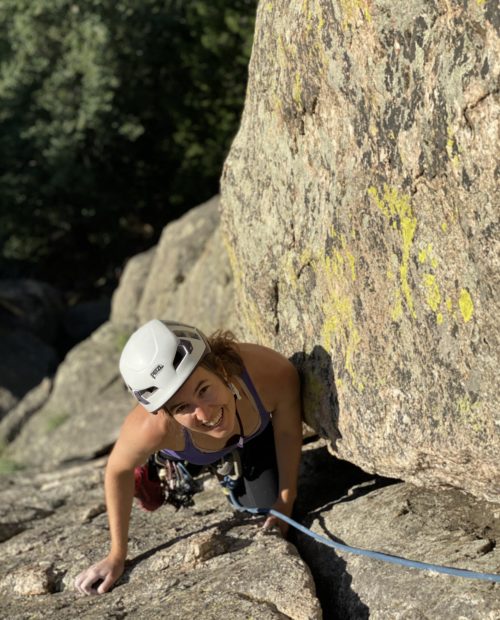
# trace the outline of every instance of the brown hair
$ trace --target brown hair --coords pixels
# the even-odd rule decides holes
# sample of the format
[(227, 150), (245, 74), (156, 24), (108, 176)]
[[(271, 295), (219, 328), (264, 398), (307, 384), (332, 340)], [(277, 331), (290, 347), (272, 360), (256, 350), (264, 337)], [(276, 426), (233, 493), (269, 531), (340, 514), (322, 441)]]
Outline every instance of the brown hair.
[(233, 333), (227, 330), (218, 330), (207, 338), (211, 348), (210, 352), (206, 353), (199, 365), (218, 375), (222, 380), (227, 381), (227, 378), (232, 375), (240, 375), (244, 369), (244, 365), (237, 346), (237, 341)]

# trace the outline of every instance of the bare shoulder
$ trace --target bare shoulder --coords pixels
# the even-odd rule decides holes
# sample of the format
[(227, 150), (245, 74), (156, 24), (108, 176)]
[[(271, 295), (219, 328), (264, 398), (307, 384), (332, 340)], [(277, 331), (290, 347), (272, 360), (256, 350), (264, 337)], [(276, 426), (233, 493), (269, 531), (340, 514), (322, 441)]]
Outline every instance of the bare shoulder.
[(113, 458), (127, 468), (141, 464), (146, 461), (149, 455), (159, 449), (165, 444), (169, 429), (168, 426), (168, 420), (163, 418), (161, 412), (156, 416), (150, 415), (141, 405), (137, 405), (127, 416), (121, 428), (118, 439), (113, 450)]
[(239, 350), (246, 369), (250, 376), (264, 404), (270, 411), (274, 410), (281, 401), (296, 398), (300, 391), (300, 383), (297, 370), (285, 356), (274, 350), (261, 345), (246, 343), (239, 343)]

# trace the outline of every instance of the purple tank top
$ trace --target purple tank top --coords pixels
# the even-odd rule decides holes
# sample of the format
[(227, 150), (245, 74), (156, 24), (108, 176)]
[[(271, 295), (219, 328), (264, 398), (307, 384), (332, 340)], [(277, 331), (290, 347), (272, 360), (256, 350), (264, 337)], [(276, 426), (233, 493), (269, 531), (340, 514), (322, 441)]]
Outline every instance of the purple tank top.
[(247, 437), (241, 436), (238, 442), (234, 444), (217, 451), (210, 452), (206, 451), (202, 451), (195, 446), (187, 429), (183, 427), (183, 431), (185, 442), (185, 448), (181, 451), (176, 451), (168, 449), (159, 450), (162, 454), (170, 458), (181, 460), (185, 460), (193, 464), (200, 465), (207, 465), (217, 461), (227, 454), (231, 452), (236, 448), (240, 448), (246, 443), (257, 436), (265, 430), (270, 420), (270, 415), (266, 410), (245, 368), (242, 373), (241, 378), (256, 403), (261, 422), (259, 427), (256, 432)]

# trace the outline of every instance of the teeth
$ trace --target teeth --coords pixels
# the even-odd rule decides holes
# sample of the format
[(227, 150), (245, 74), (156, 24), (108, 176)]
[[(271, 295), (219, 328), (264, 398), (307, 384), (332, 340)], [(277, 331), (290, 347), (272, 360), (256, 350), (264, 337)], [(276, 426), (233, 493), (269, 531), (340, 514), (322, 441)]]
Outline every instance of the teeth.
[(212, 422), (203, 422), (202, 425), (203, 425), (210, 428), (217, 426), (220, 422), (222, 418), (222, 410), (221, 412), (218, 419), (216, 421)]

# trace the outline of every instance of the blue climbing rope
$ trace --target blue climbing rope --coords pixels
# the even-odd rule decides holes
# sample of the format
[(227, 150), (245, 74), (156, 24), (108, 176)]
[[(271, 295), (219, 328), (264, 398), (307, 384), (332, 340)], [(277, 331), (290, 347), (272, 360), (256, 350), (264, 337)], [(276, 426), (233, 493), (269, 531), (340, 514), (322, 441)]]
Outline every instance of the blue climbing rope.
[(238, 511), (261, 515), (272, 515), (287, 523), (294, 528), (317, 541), (330, 547), (337, 550), (367, 557), (385, 562), (422, 570), (426, 570), (464, 578), (481, 580), (485, 581), (500, 582), (500, 575), (491, 573), (478, 572), (465, 569), (456, 568), (412, 560), (389, 554), (355, 547), (333, 541), (312, 531), (289, 517), (273, 509), (255, 508), (248, 508), (241, 505), (234, 495), (233, 490), (226, 487), (231, 503)]

